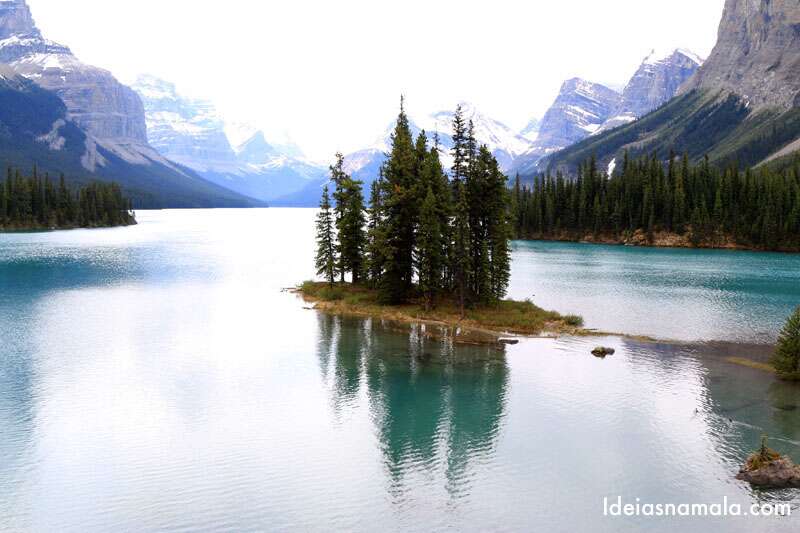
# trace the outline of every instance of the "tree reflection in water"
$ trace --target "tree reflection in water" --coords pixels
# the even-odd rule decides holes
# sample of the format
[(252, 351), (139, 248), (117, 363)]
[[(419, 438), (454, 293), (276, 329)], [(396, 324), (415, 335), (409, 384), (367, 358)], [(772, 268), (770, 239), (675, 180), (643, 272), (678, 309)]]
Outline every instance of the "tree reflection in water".
[(333, 408), (337, 414), (358, 405), (361, 393), (365, 392), (372, 420), (375, 425), (392, 494), (402, 498), (406, 476), (420, 474), (430, 478), (432, 473), (442, 472), (446, 481), (445, 489), (454, 497), (468, 493), (471, 466), (490, 456), (496, 444), (504, 416), (509, 373), (504, 351), (495, 347), (454, 345), (449, 340), (425, 335), (425, 326), (409, 326), (381, 320), (339, 317), (320, 313), (318, 350), (321, 372), (331, 391)]

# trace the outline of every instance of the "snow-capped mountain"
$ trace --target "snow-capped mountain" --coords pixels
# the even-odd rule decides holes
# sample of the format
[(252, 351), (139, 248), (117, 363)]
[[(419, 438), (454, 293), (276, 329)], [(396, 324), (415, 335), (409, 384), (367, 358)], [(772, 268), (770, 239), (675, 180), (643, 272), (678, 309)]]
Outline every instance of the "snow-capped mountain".
[(543, 157), (576, 143), (597, 132), (619, 107), (622, 98), (619, 93), (603, 85), (578, 78), (573, 78), (564, 82), (554, 102), (538, 125), (535, 140), (529, 150), (515, 159), (510, 172), (527, 175), (533, 172), (538, 161)]
[(68, 47), (45, 39), (35, 24), (25, 0), (4, 0), (0, 6), (0, 62), (9, 64), (18, 72), (44, 88), (56, 92), (67, 105), (70, 118), (95, 139), (114, 151), (124, 159), (139, 163), (145, 163), (146, 158), (159, 158), (158, 154), (147, 145), (144, 113), (141, 102), (134, 92), (117, 81), (110, 72), (83, 63), (74, 56)]
[(653, 50), (644, 60), (623, 91), (620, 105), (611, 118), (605, 122), (598, 132), (605, 131), (633, 121), (658, 108), (676, 95), (679, 87), (689, 79), (703, 63), (702, 59), (691, 51), (684, 49), (676, 49), (665, 52), (660, 52)]
[[(460, 104), (466, 124), (472, 121), (475, 137), (480, 145), (486, 145), (497, 159), (502, 170), (507, 171), (511, 166), (515, 158), (529, 151), (532, 147), (533, 143), (504, 124), (479, 111), (472, 103), (462, 102)], [(411, 132), (416, 137), (423, 129), (431, 143), (437, 135), (441, 149), (443, 165), (447, 168), (452, 164), (450, 151), (453, 147), (452, 132), (454, 111), (439, 111), (427, 115), (413, 116), (409, 118)], [(393, 120), (372, 146), (345, 156), (346, 170), (362, 179), (366, 177), (361, 171), (365, 168), (373, 169), (378, 168), (384, 159), (384, 154), (390, 149), (390, 138), (396, 126)]]
[(146, 109), (147, 134), (149, 143), (167, 157), (190, 168), (200, 171), (235, 166), (237, 162), (235, 153), (224, 131), (224, 123), (211, 103), (206, 101), (185, 99), (178, 96), (175, 85), (151, 76), (142, 75), (138, 77), (132, 87), (139, 94)]
[[(8, 64), (15, 72), (34, 82), (39, 87), (54, 94), (65, 105), (65, 113), (51, 125), (50, 138), (69, 137), (73, 142), (51, 144), (51, 151), (65, 153), (37, 157), (42, 166), (51, 165), (49, 170), (69, 172), (75, 177), (114, 180), (124, 186), (134, 198), (141, 199), (141, 205), (206, 206), (215, 205), (215, 197), (224, 200), (225, 205), (253, 205), (250, 200), (206, 182), (195, 174), (167, 159), (148, 144), (143, 104), (137, 94), (117, 80), (110, 72), (81, 62), (67, 46), (45, 39), (37, 27), (25, 0), (1, 0), (0, 5), (0, 63)], [(33, 154), (16, 151), (17, 157), (7, 159), (7, 163), (29, 165)], [(80, 164), (71, 164), (75, 155)], [(17, 139), (4, 139), (12, 144)], [(78, 135), (70, 125), (77, 126)]]
[[(532, 145), (531, 141), (522, 136), (501, 122), (494, 119), (481, 112), (472, 104), (468, 102), (461, 102), (460, 104), (466, 124), (472, 121), (474, 128), (474, 135), (480, 145), (486, 145), (496, 158), (502, 171), (508, 171), (511, 167), (515, 158), (525, 153), (531, 149)], [(427, 132), (429, 137), (438, 134), (442, 147), (446, 149), (446, 155), (442, 160), (447, 168), (452, 164), (449, 152), (452, 147), (452, 128), (454, 112), (449, 110), (434, 113), (430, 115), (415, 118), (415, 123)]]
[[(675, 96), (680, 86), (692, 76), (703, 62), (696, 54), (684, 49), (676, 49), (665, 53), (653, 51), (646, 57), (626, 86), (621, 94), (603, 85), (576, 78), (566, 81), (562, 86), (557, 98), (540, 123), (534, 122), (521, 133), (534, 141), (534, 148), (516, 159), (511, 171), (525, 175), (536, 173), (539, 160), (558, 151), (571, 146), (589, 137), (636, 120), (657, 108)], [(536, 131), (533, 135), (527, 131)]]
[[(479, 144), (486, 145), (497, 159), (503, 171), (508, 171), (516, 158), (532, 149), (533, 143), (504, 124), (479, 111), (475, 106), (467, 102), (460, 102), (465, 122), (472, 121), (475, 136)], [(370, 146), (346, 155), (344, 170), (354, 178), (363, 182), (367, 194), (371, 184), (377, 177), (391, 145), (391, 137), (396, 125), (396, 121), (391, 121), (379, 137)], [(415, 138), (424, 130), (431, 144), (437, 135), (439, 143), (442, 163), (445, 168), (452, 167), (452, 122), (455, 111), (440, 111), (429, 114), (409, 117), (409, 126), (412, 134)], [(312, 206), (318, 204), (322, 187), (327, 181), (327, 177), (310, 184), (303, 190), (281, 199), (282, 204)]]
[(179, 94), (174, 84), (151, 76), (140, 76), (133, 87), (139, 94), (145, 106), (149, 141), (155, 147), (170, 158), (199, 173), (208, 180), (245, 195), (268, 202), (302, 189), (311, 181), (319, 179), (326, 170), (295, 155), (300, 150), (290, 145), (286, 152), (268, 142), (263, 132), (247, 124), (237, 123), (227, 124), (211, 102), (187, 98)]
[(542, 119), (536, 144), (537, 149), (545, 151), (557, 150), (575, 143), (596, 132), (606, 121), (618, 107), (622, 96), (615, 91), (603, 85), (578, 78), (574, 78), (564, 82), (554, 103)]

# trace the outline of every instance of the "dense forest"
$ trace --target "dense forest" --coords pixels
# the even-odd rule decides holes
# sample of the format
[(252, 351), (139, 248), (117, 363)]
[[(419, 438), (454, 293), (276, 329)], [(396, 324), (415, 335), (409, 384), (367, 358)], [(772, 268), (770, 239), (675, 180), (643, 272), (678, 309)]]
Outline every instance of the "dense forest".
[(119, 226), (135, 224), (135, 216), (132, 210), (130, 200), (124, 196), (117, 184), (94, 182), (75, 190), (68, 187), (63, 176), (55, 183), (47, 176), (39, 176), (35, 168), (31, 176), (23, 177), (18, 170), (9, 169), (5, 180), (0, 181), (0, 230), (85, 228)]
[(654, 156), (630, 161), (626, 155), (620, 171), (610, 178), (598, 170), (593, 158), (582, 165), (576, 179), (568, 179), (560, 175), (539, 178), (530, 186), (522, 186), (517, 179), (513, 194), (516, 236), (521, 238), (573, 240), (593, 240), (603, 242), (632, 242), (638, 244), (666, 244), (711, 247), (742, 247), (758, 249), (800, 251), (800, 161), (779, 171), (766, 167), (742, 172), (734, 167), (719, 171), (706, 160), (697, 165), (690, 165), (686, 156), (676, 157), (673, 153), (666, 163)]
[(362, 183), (345, 174), (341, 154), (332, 169), (333, 202), (326, 186), (317, 221), (317, 247), (316, 264), (319, 274), (332, 284), (337, 278), (343, 282), (349, 273), (353, 282), (375, 287), (384, 303), (398, 304), (420, 296), (428, 309), (434, 307), (440, 298), (458, 302), (463, 313), (464, 307), (497, 302), (506, 295), (510, 272), (511, 201), (505, 175), (499, 170), (498, 163), (486, 147), (478, 147), (471, 122), (466, 124), (461, 108), (456, 110), (453, 126), (453, 165), (448, 175), (441, 163), (438, 138), (428, 139), (425, 132), (413, 139), (403, 102), (391, 142), (391, 151), (372, 187), (368, 208), (363, 198)]

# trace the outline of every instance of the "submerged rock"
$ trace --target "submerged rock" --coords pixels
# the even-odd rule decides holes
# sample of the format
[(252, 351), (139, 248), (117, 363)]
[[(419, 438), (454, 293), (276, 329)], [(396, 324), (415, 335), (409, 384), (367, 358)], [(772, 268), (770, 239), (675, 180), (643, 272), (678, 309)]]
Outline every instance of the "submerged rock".
[(519, 340), (517, 339), (499, 339), (500, 340), (498, 342), (502, 345), (515, 345), (519, 344)]
[(615, 349), (606, 347), (596, 347), (591, 352), (593, 356), (600, 358), (604, 358), (609, 355), (615, 355)]

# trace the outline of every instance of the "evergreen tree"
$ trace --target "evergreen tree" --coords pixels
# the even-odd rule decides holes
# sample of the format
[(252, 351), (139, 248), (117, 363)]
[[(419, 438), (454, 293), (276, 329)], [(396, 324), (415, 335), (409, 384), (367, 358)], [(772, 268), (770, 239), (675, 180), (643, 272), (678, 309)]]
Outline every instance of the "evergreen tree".
[(454, 286), (457, 294), (462, 319), (465, 315), (465, 310), (469, 279), (471, 258), (470, 247), (469, 208), (467, 201), (466, 188), (464, 183), (460, 181), (455, 184), (456, 188), (456, 200), (453, 225), (453, 250), (452, 257), (453, 263), (451, 267), (454, 279)]
[(397, 304), (405, 302), (410, 295), (413, 279), (413, 257), (415, 230), (419, 206), (415, 200), (417, 192), (416, 181), (417, 157), (403, 101), (401, 98), (401, 108), (395, 129), (391, 137), (391, 149), (384, 167), (384, 178), (383, 205), (386, 229), (385, 233), (386, 243), (384, 254), (384, 274), (381, 281), (380, 291), (382, 300), (388, 303)]
[(315, 260), (315, 265), (317, 269), (317, 275), (322, 276), (332, 287), (335, 280), (336, 273), (337, 259), (334, 229), (334, 222), (332, 213), (328, 186), (324, 185), (320, 208), (316, 222), (316, 234), (317, 248)]
[[(62, 175), (57, 188), (48, 175), (40, 176), (35, 168), (32, 177), (23, 177), (18, 170), (8, 168), (6, 179), (0, 183), (0, 228), (49, 228), (102, 227), (135, 224), (135, 215), (131, 207), (130, 199), (126, 198), (119, 186), (113, 183), (91, 183), (75, 191), (67, 187), (65, 179)], [(94, 207), (92, 211), (85, 214), (76, 209), (76, 204), (82, 199)]]
[(463, 115), (463, 110), (459, 103), (454, 114), (453, 127), (453, 133), (452, 137), (453, 141), (452, 156), (453, 156), (452, 177), (454, 187), (458, 187), (458, 183), (466, 179), (468, 160), (467, 131)]
[(429, 187), (421, 208), (419, 222), (419, 231), (417, 239), (417, 265), (420, 290), (424, 298), (426, 310), (430, 310), (435, 304), (435, 298), (442, 285), (442, 272), (443, 258), (442, 239), (436, 198), (431, 187)]
[(772, 362), (778, 374), (782, 379), (793, 380), (800, 380), (800, 307), (798, 307), (785, 325), (780, 335), (778, 343)]
[(367, 272), (368, 280), (373, 287), (378, 286), (382, 278), (384, 271), (385, 256), (384, 252), (386, 244), (382, 199), (382, 175), (371, 184), (370, 207), (368, 211), (367, 236), (367, 257), (368, 265)]
[(721, 171), (714, 168), (705, 160), (697, 166), (691, 166), (686, 155), (679, 164), (672, 164), (673, 157), (664, 164), (655, 155), (635, 161), (626, 159), (621, 172), (608, 179), (599, 179), (590, 161), (581, 166), (577, 179), (571, 180), (558, 175), (537, 178), (531, 187), (521, 188), (516, 218), (517, 233), (528, 237), (582, 239), (589, 233), (609, 235), (621, 240), (637, 231), (646, 231), (650, 237), (657, 231), (673, 232), (685, 237), (696, 246), (715, 245), (722, 239), (757, 248), (787, 250), (800, 250), (800, 204), (800, 162), (780, 172), (766, 167), (740, 172), (734, 167)]

